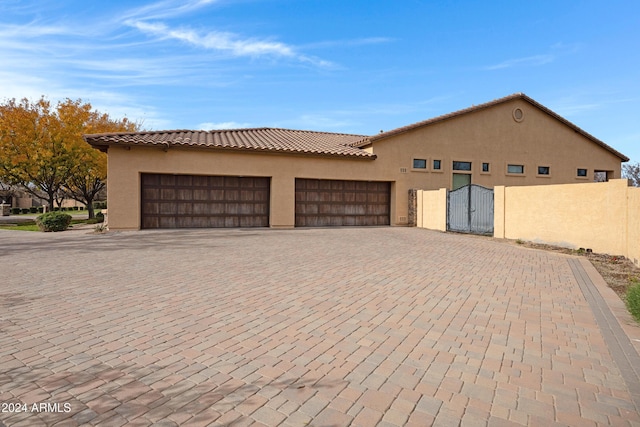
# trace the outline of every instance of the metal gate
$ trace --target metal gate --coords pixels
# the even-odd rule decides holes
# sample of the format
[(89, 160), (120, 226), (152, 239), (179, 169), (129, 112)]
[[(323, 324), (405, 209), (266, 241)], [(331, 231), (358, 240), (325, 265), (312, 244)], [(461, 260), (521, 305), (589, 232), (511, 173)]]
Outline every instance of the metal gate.
[(448, 193), (447, 204), (447, 231), (453, 231), (467, 233), (492, 235), (494, 230), (494, 195), (493, 190), (474, 184), (470, 184)]

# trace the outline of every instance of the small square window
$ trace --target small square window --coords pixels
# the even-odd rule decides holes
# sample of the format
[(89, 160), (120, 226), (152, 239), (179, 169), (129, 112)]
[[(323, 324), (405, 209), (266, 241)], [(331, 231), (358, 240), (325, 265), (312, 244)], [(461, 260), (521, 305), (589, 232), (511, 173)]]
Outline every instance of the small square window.
[(490, 167), (489, 163), (482, 163), (482, 172), (488, 172), (490, 171)]
[(507, 172), (511, 174), (524, 174), (524, 165), (509, 164), (507, 167)]
[(577, 176), (580, 177), (587, 177), (587, 169), (579, 168), (577, 170)]
[(441, 160), (433, 160), (433, 170), (441, 170)]
[(413, 159), (413, 168), (416, 169), (426, 169), (427, 167), (427, 160), (425, 159)]
[(454, 161), (453, 164), (453, 170), (464, 171), (471, 171), (471, 167), (472, 163), (470, 162)]
[(541, 175), (549, 175), (550, 173), (550, 167), (546, 166), (538, 166), (538, 174)]

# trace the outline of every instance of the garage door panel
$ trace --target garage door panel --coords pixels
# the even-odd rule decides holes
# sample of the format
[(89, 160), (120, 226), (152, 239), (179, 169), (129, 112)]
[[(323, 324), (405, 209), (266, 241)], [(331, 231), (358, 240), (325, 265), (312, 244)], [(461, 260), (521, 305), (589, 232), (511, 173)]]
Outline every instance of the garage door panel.
[(218, 227), (269, 227), (270, 178), (262, 177), (193, 176), (181, 175), (142, 174), (141, 179), (141, 228), (195, 228)]
[(157, 188), (143, 188), (142, 192), (142, 196), (144, 200), (156, 200), (160, 198), (160, 190)]
[(188, 216), (182, 216), (180, 217), (176, 217), (176, 227), (179, 228), (193, 228), (193, 218)]
[(332, 216), (343, 216), (345, 213), (345, 206), (343, 205), (334, 204), (330, 205), (330, 212)]
[(204, 201), (209, 200), (209, 191), (205, 189), (194, 189), (193, 192), (193, 200), (200, 201)]
[(224, 181), (223, 179), (224, 185), (226, 187), (232, 187), (236, 188), (239, 187), (240, 183), (239, 178), (237, 177), (224, 177)]
[(192, 186), (195, 187), (208, 187), (209, 185), (209, 177), (205, 176), (192, 176)]
[(390, 182), (380, 182), (329, 180), (296, 179), (295, 210), (295, 226), (317, 227), (324, 226), (357, 226), (390, 225)]
[(243, 215), (252, 215), (254, 212), (252, 203), (241, 203), (243, 204), (239, 204), (239, 213)]
[(160, 191), (160, 198), (158, 199), (165, 200), (175, 200), (176, 198), (176, 193), (174, 189), (172, 188), (161, 188)]
[(225, 214), (236, 215), (240, 213), (239, 206), (237, 203), (226, 203), (225, 206), (225, 210), (224, 212)]
[(193, 204), (191, 203), (178, 203), (177, 206), (177, 214), (182, 215), (189, 215), (193, 214)]
[(166, 186), (175, 186), (175, 176), (173, 175), (159, 175), (159, 185)]
[(254, 191), (252, 191), (242, 190), (240, 193), (240, 200), (245, 201), (253, 201), (254, 199)]
[(220, 189), (213, 189), (215, 190), (210, 190), (210, 195), (209, 200), (214, 201), (223, 201), (225, 200), (224, 196), (225, 194), (224, 190)]
[(178, 188), (176, 191), (176, 199), (178, 200), (182, 200), (189, 201), (194, 199), (194, 195), (192, 189)]
[(240, 226), (240, 222), (238, 217), (236, 216), (232, 216), (230, 217), (228, 216), (224, 218), (225, 222), (225, 228), (239, 228)]
[(160, 214), (159, 203), (151, 203), (147, 202), (143, 204), (143, 211), (152, 214)]
[[(254, 201), (259, 202), (268, 202), (269, 195), (268, 191), (257, 191), (255, 192), (254, 193)], [(266, 203), (259, 203), (255, 205), (266, 205)], [(261, 187), (257, 187), (258, 190), (265, 190)]]
[(160, 210), (159, 214), (169, 215), (173, 215), (177, 214), (177, 207), (175, 203), (171, 203), (161, 202), (160, 204), (159, 202)]
[(179, 176), (175, 176), (175, 182), (176, 186), (183, 187), (191, 187), (193, 184), (192, 180), (192, 176), (186, 175), (177, 175)]
[(176, 217), (174, 216), (161, 216), (163, 217), (159, 217), (159, 228), (177, 228), (176, 223)]
[(354, 216), (346, 216), (344, 219), (344, 226), (356, 226), (356, 217)]
[(224, 193), (224, 200), (231, 201), (235, 201), (240, 200), (240, 191), (238, 190), (232, 189), (234, 190), (225, 190)]
[(216, 188), (224, 188), (225, 186), (225, 181), (223, 176), (211, 176), (209, 177), (208, 177), (210, 181), (210, 186)]

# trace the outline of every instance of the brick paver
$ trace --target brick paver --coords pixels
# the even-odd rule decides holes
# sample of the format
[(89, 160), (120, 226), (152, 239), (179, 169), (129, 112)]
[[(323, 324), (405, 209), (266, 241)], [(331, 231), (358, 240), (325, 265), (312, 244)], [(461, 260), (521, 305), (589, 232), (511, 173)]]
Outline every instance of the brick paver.
[[(633, 364), (619, 364), (619, 357), (629, 357), (628, 338), (640, 339), (639, 328), (626, 321), (619, 350), (609, 350), (614, 327), (602, 327), (603, 319), (611, 323), (610, 296), (585, 298), (585, 291), (606, 292), (587, 283), (595, 273), (572, 257), (518, 247), (489, 239), (406, 228), (348, 228), (307, 230), (204, 230), (152, 231), (96, 235), (77, 230), (61, 233), (0, 232), (0, 400), (4, 405), (0, 425), (194, 425), (340, 426), (461, 425), (465, 426), (564, 425), (640, 425), (636, 380), (625, 374)], [(592, 310), (604, 306), (603, 315)]]

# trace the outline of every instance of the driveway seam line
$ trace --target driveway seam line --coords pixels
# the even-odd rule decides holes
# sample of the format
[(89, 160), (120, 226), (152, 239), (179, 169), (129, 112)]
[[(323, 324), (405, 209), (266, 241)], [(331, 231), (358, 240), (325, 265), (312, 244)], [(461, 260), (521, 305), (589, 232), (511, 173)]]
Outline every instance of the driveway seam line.
[(568, 262), (581, 290), (591, 309), (612, 357), (619, 369), (629, 390), (631, 397), (636, 409), (640, 410), (640, 376), (635, 367), (640, 367), (640, 357), (633, 346), (629, 338), (623, 330), (599, 291), (577, 259), (569, 259)]

